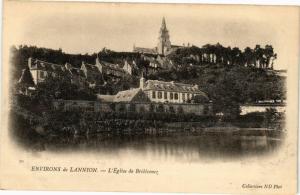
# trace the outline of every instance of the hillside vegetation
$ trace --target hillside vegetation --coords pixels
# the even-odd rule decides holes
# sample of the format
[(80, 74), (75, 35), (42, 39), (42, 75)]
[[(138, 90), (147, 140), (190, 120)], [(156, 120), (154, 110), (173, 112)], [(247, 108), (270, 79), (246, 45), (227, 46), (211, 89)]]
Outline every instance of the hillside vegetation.
[[(258, 45), (253, 49), (246, 47), (243, 52), (238, 48), (223, 47), (221, 44), (214, 45), (206, 45), (201, 48), (193, 46), (186, 48), (181, 48), (173, 52), (166, 57), (174, 63), (173, 69), (163, 70), (151, 74), (145, 75), (146, 79), (156, 79), (194, 84), (198, 84), (201, 89), (208, 94), (209, 98), (213, 101), (215, 112), (221, 112), (236, 116), (239, 112), (239, 104), (252, 103), (262, 100), (285, 100), (286, 96), (285, 82), (285, 78), (278, 75), (272, 70), (273, 66), (273, 62), (278, 55), (274, 52), (272, 46), (267, 45), (263, 48)], [(143, 54), (128, 52), (116, 52), (104, 49), (98, 53), (90, 54), (68, 54), (59, 49), (57, 50), (25, 45), (11, 48), (11, 57), (13, 69), (12, 79), (16, 82), (19, 78), (23, 69), (27, 69), (27, 59), (31, 57), (62, 65), (67, 62), (79, 68), (83, 61), (94, 65), (97, 54), (102, 60), (113, 63), (121, 63), (123, 59), (135, 60), (139, 69), (147, 68), (150, 62), (143, 60)], [(108, 88), (104, 93), (110, 92), (115, 93), (120, 90), (124, 90), (138, 86), (138, 80), (141, 75), (134, 75), (130, 78), (121, 79), (116, 83), (109, 83)], [(70, 85), (69, 89), (77, 89)], [(61, 93), (69, 94), (65, 90)], [(57, 89), (63, 90), (61, 86)], [(149, 57), (156, 57), (154, 54)], [(51, 92), (55, 93), (53, 89)]]

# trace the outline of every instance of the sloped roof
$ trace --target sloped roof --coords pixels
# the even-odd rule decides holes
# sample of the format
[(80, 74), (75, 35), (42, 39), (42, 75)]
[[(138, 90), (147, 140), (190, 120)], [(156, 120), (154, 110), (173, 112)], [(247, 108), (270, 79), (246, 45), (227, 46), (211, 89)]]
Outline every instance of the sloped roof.
[[(83, 62), (81, 69), (82, 71), (83, 72), (79, 71), (79, 74), (84, 74), (86, 78), (86, 81), (90, 83), (91, 84), (96, 84), (96, 85), (102, 82), (103, 82), (103, 80), (102, 75), (97, 66)], [(85, 73), (83, 67), (87, 68)]]
[(136, 63), (134, 60), (124, 60), (124, 62), (123, 69), (126, 65), (126, 62), (128, 66), (129, 65), (133, 68), (137, 68), (137, 64)]
[(150, 100), (147, 96), (143, 91), (142, 89), (138, 88), (134, 88), (132, 89), (123, 91), (119, 91), (116, 95), (104, 95), (98, 94), (97, 97), (100, 101), (107, 102), (149, 102)]
[(145, 48), (139, 47), (135, 47), (133, 51), (133, 52), (144, 53), (153, 54), (157, 54), (157, 51), (155, 49), (151, 48)]
[(167, 67), (172, 66), (172, 64), (170, 60), (168, 58), (164, 57), (159, 57), (159, 55), (156, 59), (157, 62), (163, 67)]
[(147, 80), (146, 83), (144, 90), (153, 90), (170, 91), (175, 92), (192, 93), (196, 93), (203, 96), (207, 97), (207, 95), (205, 93), (198, 89), (199, 88), (195, 85), (185, 84), (181, 83), (169, 82), (154, 80)]
[(30, 63), (29, 67), (31, 70), (35, 69), (47, 71), (52, 72), (63, 72), (65, 70), (64, 66), (52, 63), (46, 62), (41, 60), (30, 58), (29, 59), (29, 64), (31, 60), (31, 65)]
[(120, 68), (118, 64), (113, 64), (108, 62), (102, 61), (99, 62), (105, 67), (116, 71), (124, 72), (125, 74), (125, 70), (124, 70), (121, 68)]
[(77, 68), (70, 68), (70, 70), (69, 70), (72, 75), (75, 76), (82, 76), (83, 78), (84, 74), (83, 71), (81, 69)]
[(171, 48), (182, 48), (186, 46), (178, 45), (171, 45)]
[(31, 76), (29, 71), (27, 70), (29, 69), (23, 69), (22, 72), (20, 79), (19, 78), (18, 83), (25, 84), (25, 85), (34, 86), (34, 83)]
[(136, 88), (128, 90), (118, 92), (115, 96), (114, 101), (117, 102), (128, 102), (132, 101), (134, 97), (138, 94), (139, 90), (140, 91), (142, 90), (139, 88)]
[(98, 94), (97, 97), (98, 99), (104, 102), (113, 102), (114, 101), (115, 95), (106, 95)]
[(99, 67), (94, 66), (96, 65), (89, 64), (85, 62), (84, 61), (85, 68), (86, 66), (87, 71), (94, 73), (99, 74), (100, 72), (98, 68)]

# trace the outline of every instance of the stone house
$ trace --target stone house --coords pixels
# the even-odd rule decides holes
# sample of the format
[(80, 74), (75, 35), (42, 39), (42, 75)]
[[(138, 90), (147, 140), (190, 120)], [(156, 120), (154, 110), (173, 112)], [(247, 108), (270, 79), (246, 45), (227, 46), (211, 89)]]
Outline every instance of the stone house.
[(36, 59), (30, 58), (28, 58), (28, 66), (33, 79), (35, 85), (42, 82), (46, 79), (46, 77), (50, 75), (54, 77), (57, 77), (61, 75), (65, 72), (65, 67), (61, 65), (51, 63)]

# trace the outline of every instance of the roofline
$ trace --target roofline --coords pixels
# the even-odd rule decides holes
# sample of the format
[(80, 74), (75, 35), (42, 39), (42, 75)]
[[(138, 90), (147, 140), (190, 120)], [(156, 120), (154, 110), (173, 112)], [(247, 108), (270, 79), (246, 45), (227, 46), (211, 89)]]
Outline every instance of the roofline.
[(33, 60), (41, 61), (42, 62), (53, 65), (63, 67), (61, 66), (65, 66), (61, 64), (56, 64), (49, 62), (44, 61), (36, 58), (30, 58)]
[(147, 80), (146, 83), (149, 81), (159, 82), (169, 84), (175, 84), (187, 86), (195, 87), (197, 85), (182, 83), (180, 83), (172, 81), (167, 81), (153, 80)]
[(196, 91), (190, 91), (176, 90), (170, 90), (162, 89), (158, 89), (144, 88), (143, 91), (152, 91), (150, 90), (160, 91), (175, 92), (190, 93), (192, 93), (197, 94), (195, 93), (207, 96), (206, 93), (200, 90)]

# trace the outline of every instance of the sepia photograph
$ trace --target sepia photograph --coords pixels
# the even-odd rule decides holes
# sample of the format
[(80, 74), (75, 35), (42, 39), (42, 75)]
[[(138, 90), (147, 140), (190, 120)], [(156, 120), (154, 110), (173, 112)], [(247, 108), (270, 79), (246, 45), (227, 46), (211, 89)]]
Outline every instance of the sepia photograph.
[[(290, 120), (297, 116), (297, 100), (297, 80), (299, 45), (299, 7), (268, 6), (144, 4), (56, 2), (34, 2), (4, 1), (4, 53), (5, 83), (7, 108), (2, 113), (7, 119), (7, 136), (1, 135), (2, 140), (12, 149), (6, 151), (10, 157), (2, 161), (1, 168), (11, 160), (28, 171), (30, 175), (60, 172), (108, 175), (115, 174), (149, 175), (168, 178), (172, 181), (182, 176), (171, 175), (172, 163), (189, 169), (191, 165), (200, 169), (215, 170), (214, 165), (230, 166), (233, 172), (235, 165), (247, 172), (247, 165), (272, 162), (268, 169), (275, 169), (276, 183), (262, 178), (267, 171), (257, 171), (260, 176), (255, 180), (234, 184), (228, 182), (231, 188), (197, 188), (198, 173), (190, 177), (192, 188), (165, 186), (161, 188), (142, 185), (136, 188), (117, 186), (107, 186), (103, 188), (90, 188), (86, 185), (74, 187), (62, 184), (58, 187), (24, 184), (25, 189), (82, 189), (117, 191), (148, 191), (205, 192), (228, 192), (239, 191), (243, 193), (256, 191), (272, 193), (293, 192), (295, 186), (296, 156), (297, 129), (288, 125), (297, 123)], [(215, 174), (209, 176), (203, 172), (202, 179), (209, 178), (206, 183), (211, 183)], [(288, 163), (291, 167), (291, 172), (282, 173)], [(14, 189), (13, 181), (1, 183)], [(278, 182), (286, 179), (290, 186)], [(183, 178), (192, 173), (188, 170)], [(236, 174), (244, 174), (238, 170)]]

